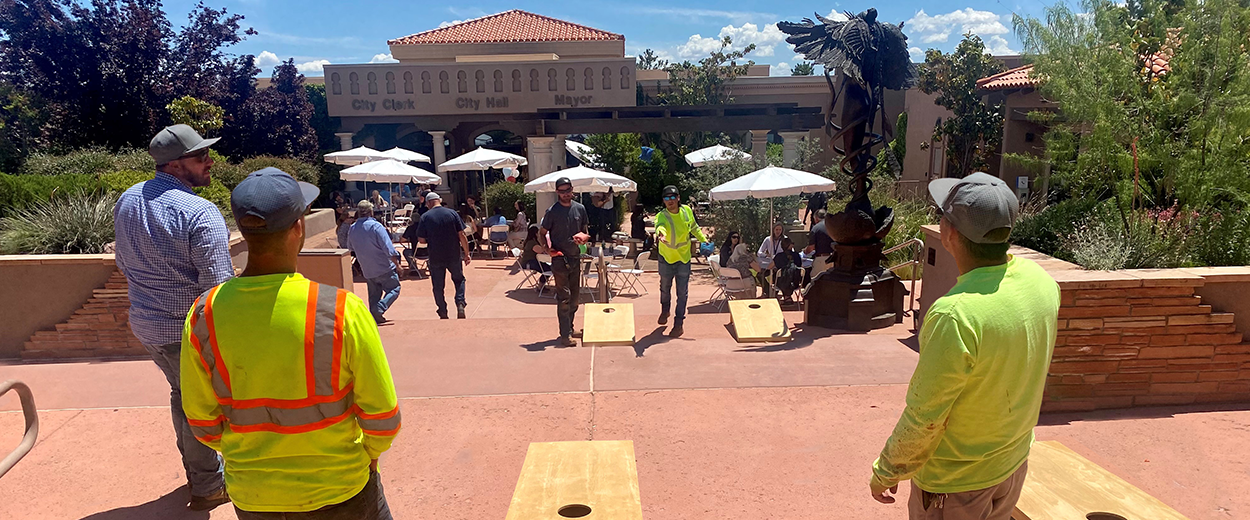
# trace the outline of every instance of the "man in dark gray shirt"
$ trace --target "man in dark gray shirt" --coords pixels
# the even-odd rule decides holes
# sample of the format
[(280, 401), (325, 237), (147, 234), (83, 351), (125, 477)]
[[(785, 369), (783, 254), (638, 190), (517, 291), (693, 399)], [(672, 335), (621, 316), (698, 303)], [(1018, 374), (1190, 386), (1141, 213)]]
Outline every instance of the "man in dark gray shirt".
[(577, 310), (580, 287), (580, 245), (587, 243), (588, 213), (583, 205), (574, 201), (572, 182), (566, 177), (560, 177), (555, 183), (558, 200), (546, 213), (541, 221), (538, 238), (540, 243), (552, 257), (552, 269), (557, 298), (557, 314), (560, 332), (559, 342), (563, 346), (576, 346), (576, 341), (572, 338), (581, 336), (573, 331), (573, 321)]
[(814, 253), (811, 271), (811, 276), (813, 277), (820, 273), (825, 271), (829, 266), (828, 259), (833, 253), (834, 242), (831, 236), (828, 234), (825, 221), (826, 211), (822, 209), (815, 212), (815, 217), (818, 221), (811, 229), (809, 233), (809, 245), (804, 249), (809, 253)]

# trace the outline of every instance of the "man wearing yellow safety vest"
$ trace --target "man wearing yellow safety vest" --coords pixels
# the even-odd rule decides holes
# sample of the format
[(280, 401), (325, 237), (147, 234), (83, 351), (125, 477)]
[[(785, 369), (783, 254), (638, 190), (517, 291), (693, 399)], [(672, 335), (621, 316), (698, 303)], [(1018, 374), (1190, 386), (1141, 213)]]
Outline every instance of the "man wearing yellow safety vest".
[(231, 194), (232, 211), (249, 249), (247, 265), (241, 276), (211, 289), (197, 299), (184, 324), (181, 361), (183, 406), (195, 438), (224, 455), (226, 486), (240, 520), (286, 518), (288, 513), (302, 513), (299, 518), (391, 519), (377, 471), (377, 459), (391, 444), (401, 425), (392, 377), (375, 322), (366, 304), (351, 292), (310, 281), (294, 271), (305, 236), (304, 212), (319, 193), (315, 187), (272, 167), (249, 174)]
[(696, 238), (703, 243), (707, 238), (696, 222), (693, 211), (689, 206), (681, 204), (678, 189), (672, 185), (664, 187), (662, 194), (665, 210), (659, 212), (655, 219), (658, 249), (660, 254), (658, 261), (658, 269), (660, 276), (660, 300), (662, 309), (657, 323), (661, 325), (666, 325), (671, 307), (671, 289), (675, 277), (677, 284), (677, 304), (674, 324), (669, 333), (670, 337), (680, 337), (683, 333), (683, 323), (686, 315), (689, 279), (691, 274), (692, 238)]

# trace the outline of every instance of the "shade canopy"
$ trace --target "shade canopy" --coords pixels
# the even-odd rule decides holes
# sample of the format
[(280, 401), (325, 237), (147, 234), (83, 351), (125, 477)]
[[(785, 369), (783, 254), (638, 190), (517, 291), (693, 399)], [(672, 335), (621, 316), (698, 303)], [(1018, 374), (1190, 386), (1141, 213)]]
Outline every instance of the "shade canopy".
[(397, 147), (381, 152), (383, 154), (390, 158), (405, 162), (431, 162), (430, 157), (420, 153)]
[(492, 169), (513, 168), (527, 164), (527, 159), (524, 157), (500, 151), (480, 147), (475, 150), (451, 159), (437, 166), (438, 171), (472, 171)]
[(324, 156), (325, 161), (333, 164), (346, 165), (359, 165), (368, 162), (391, 158), (386, 153), (363, 146), (352, 149), (330, 153)]
[(340, 172), (340, 179), (347, 181), (364, 181), (390, 183), (440, 184), (441, 180), (437, 175), (427, 171), (393, 159), (383, 159), (362, 164), (345, 169)]
[(836, 186), (835, 182), (815, 174), (786, 168), (770, 166), (769, 167), (747, 174), (715, 187), (709, 191), (709, 199), (713, 201), (736, 200), (748, 198), (771, 198), (834, 190)]
[(565, 143), (566, 150), (578, 160), (584, 164), (588, 164), (594, 161), (595, 157), (594, 150), (591, 146), (578, 142), (570, 140), (566, 140)]
[(610, 187), (616, 191), (637, 191), (637, 185), (634, 181), (616, 174), (596, 170), (583, 166), (561, 170), (544, 175), (527, 183), (524, 188), (524, 192), (555, 192), (555, 181), (563, 176), (570, 179), (575, 192), (585, 193), (608, 192)]
[(736, 161), (752, 159), (752, 155), (743, 151), (720, 145), (715, 145), (689, 153), (684, 156), (686, 161), (692, 166), (697, 167), (715, 164), (724, 164)]

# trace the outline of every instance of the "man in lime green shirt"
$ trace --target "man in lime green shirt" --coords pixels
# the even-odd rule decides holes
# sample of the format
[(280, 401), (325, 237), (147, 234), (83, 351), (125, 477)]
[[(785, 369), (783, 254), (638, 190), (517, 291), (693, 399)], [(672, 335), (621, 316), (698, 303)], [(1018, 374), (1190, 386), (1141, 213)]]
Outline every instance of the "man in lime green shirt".
[(960, 274), (955, 286), (928, 309), (920, 335), (920, 357), (908, 389), (906, 408), (875, 464), (869, 488), (875, 500), (889, 505), (900, 481), (911, 479), (910, 519), (1008, 520), (1021, 493), (1055, 339), (1060, 298), (1058, 285), (1037, 263), (1008, 255), (1008, 237), (1018, 215), (1018, 201), (1003, 180), (979, 172), (962, 179), (941, 179), (930, 182), (929, 191), (942, 212), (941, 241), (954, 257)]
[(665, 209), (660, 211), (655, 218), (657, 245), (660, 255), (658, 259), (658, 272), (660, 276), (660, 292), (661, 312), (657, 324), (666, 325), (671, 306), (673, 281), (676, 279), (677, 304), (674, 324), (669, 333), (670, 337), (680, 337), (684, 332), (683, 327), (687, 306), (689, 278), (691, 274), (692, 238), (696, 238), (701, 242), (706, 242), (707, 238), (696, 222), (693, 211), (689, 206), (681, 204), (678, 188), (670, 185), (665, 187), (662, 192)]
[(201, 443), (221, 452), (225, 463), (225, 483), (240, 520), (289, 518), (292, 512), (303, 518), (349, 518), (367, 520), (391, 519), (377, 470), (377, 458), (389, 448), (401, 425), (393, 381), (373, 316), (360, 297), (336, 287), (313, 282), (296, 273), (297, 258), (304, 241), (304, 212), (319, 192), (315, 186), (299, 182), (274, 167), (249, 174), (232, 192), (232, 210), (250, 250), (246, 268), (240, 276), (213, 288), (197, 299), (185, 323), (181, 361), (183, 406), (193, 433)]

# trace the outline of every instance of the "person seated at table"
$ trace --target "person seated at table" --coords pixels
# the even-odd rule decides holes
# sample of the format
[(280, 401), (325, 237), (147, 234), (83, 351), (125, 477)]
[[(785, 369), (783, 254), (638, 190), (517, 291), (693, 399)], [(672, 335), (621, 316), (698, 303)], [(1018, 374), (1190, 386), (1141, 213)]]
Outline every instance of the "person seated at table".
[(388, 206), (388, 203), (385, 198), (381, 195), (379, 190), (373, 190), (370, 198), (370, 202), (374, 205), (376, 209), (384, 208)]
[(478, 244), (477, 239), (479, 232), (479, 227), (476, 220), (469, 211), (466, 204), (461, 204), (458, 212), (464, 224), (464, 232), (470, 243), (471, 249), (476, 249)]
[(769, 269), (775, 256), (782, 251), (780, 243), (784, 235), (784, 229), (782, 223), (775, 223), (772, 227), (771, 234), (763, 240), (760, 247), (757, 252), (758, 261), (764, 269)]
[(490, 248), (493, 252), (495, 249), (495, 243), (506, 243), (508, 239), (508, 231), (492, 231), (491, 228), (500, 225), (507, 225), (506, 217), (503, 214), (503, 208), (497, 205), (494, 209), (494, 214), (485, 220), (484, 227), (489, 234)]
[(407, 262), (409, 274), (415, 274), (417, 279), (423, 278), (423, 275), (417, 267), (416, 262), (417, 259), (425, 259), (427, 256), (427, 248), (418, 248), (418, 241), (417, 230), (420, 223), (421, 215), (414, 212), (407, 226), (402, 233), (400, 242), (406, 246), (401, 252)]
[(529, 228), (528, 218), (525, 212), (526, 208), (524, 201), (518, 199), (514, 203), (514, 209), (517, 213), (511, 225), (511, 231), (516, 232), (527, 233)]
[(392, 207), (399, 208), (403, 206), (400, 195), (395, 192), (391, 192), (391, 200), (390, 202)]
[(527, 269), (541, 273), (535, 289), (537, 292), (541, 292), (547, 281), (547, 274), (541, 274), (551, 272), (551, 264), (540, 262), (537, 258), (537, 254), (541, 253), (544, 249), (540, 244), (538, 240), (538, 225), (533, 225), (528, 228), (521, 250), (521, 266)]
[(648, 216), (644, 205), (639, 203), (634, 206), (631, 218), (631, 238), (642, 241), (641, 251), (651, 251), (654, 246), (653, 236), (647, 232), (646, 218)]
[(729, 254), (726, 268), (736, 270), (742, 278), (751, 280), (754, 284), (759, 285), (762, 277), (762, 270), (755, 258), (744, 243), (739, 243), (734, 245), (731, 253)]
[(734, 251), (735, 247), (741, 243), (741, 235), (736, 231), (731, 231), (721, 245), (719, 251), (719, 257), (718, 261), (721, 268), (727, 268), (729, 260)]
[(776, 274), (776, 284), (779, 296), (783, 297), (782, 304), (793, 304), (792, 293), (801, 286), (802, 278), (802, 258), (794, 248), (792, 240), (788, 236), (784, 236), (780, 241), (780, 250), (773, 259), (772, 266)]
[(431, 191), (423, 187), (418, 193), (417, 197), (416, 206), (417, 213), (422, 215), (428, 211), (429, 209), (426, 204), (426, 197)]
[(338, 247), (342, 249), (351, 249), (348, 237), (348, 231), (352, 224), (356, 223), (356, 216), (354, 211), (349, 211), (341, 214), (342, 217), (339, 222), (336, 232)]

